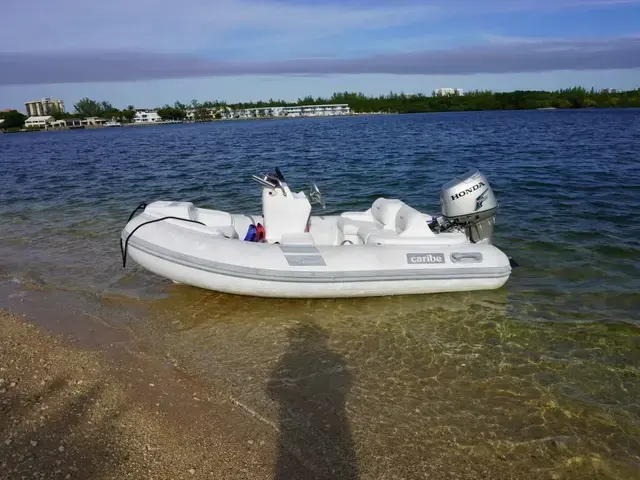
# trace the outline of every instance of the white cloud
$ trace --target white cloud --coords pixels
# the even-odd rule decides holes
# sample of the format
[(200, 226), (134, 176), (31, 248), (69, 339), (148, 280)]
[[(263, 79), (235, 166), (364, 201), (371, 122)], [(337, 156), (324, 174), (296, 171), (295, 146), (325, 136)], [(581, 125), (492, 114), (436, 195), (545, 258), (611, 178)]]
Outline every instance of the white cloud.
[(169, 78), (185, 78), (246, 75), (250, 76), (265, 75), (379, 74), (384, 73), (403, 75), (419, 74), (428, 75), (444, 75), (490, 73), (507, 73), (570, 70), (602, 70), (640, 67), (640, 36), (586, 39), (548, 40), (531, 43), (502, 43), (442, 50), (426, 50), (407, 53), (398, 52), (349, 58), (319, 58), (247, 61), (217, 61), (192, 56), (157, 53), (118, 51), (84, 52), (63, 52), (55, 54), (0, 54), (0, 85), (39, 83), (43, 84), (76, 82), (123, 81)]
[(258, 37), (264, 42), (265, 32), (279, 42), (289, 34), (294, 33), (299, 37), (310, 37), (340, 33), (350, 30), (367, 30), (400, 25), (426, 18), (438, 9), (423, 3), (405, 3), (383, 6), (371, 6), (340, 4), (288, 4), (255, 0), (111, 0), (107, 2), (63, 0), (41, 2), (35, 6), (33, 2), (16, 2), (2, 7), (11, 21), (5, 22), (0, 32), (0, 48), (7, 52), (52, 50), (123, 49), (170, 52), (185, 52), (212, 48), (235, 32), (238, 39)]
[(566, 71), (513, 74), (446, 75), (438, 76), (412, 75), (335, 75), (304, 77), (230, 77), (161, 80), (140, 82), (104, 83), (78, 83), (47, 85), (32, 85), (0, 86), (0, 108), (18, 108), (24, 111), (24, 102), (46, 96), (63, 99), (68, 110), (73, 111), (73, 104), (83, 97), (110, 101), (119, 108), (132, 104), (141, 108), (152, 108), (176, 101), (188, 102), (193, 98), (201, 100), (223, 100), (231, 102), (266, 100), (271, 97), (292, 100), (308, 95), (329, 97), (333, 92), (354, 91), (372, 95), (386, 94), (391, 90), (397, 92), (430, 94), (437, 87), (459, 87), (465, 90), (488, 89), (499, 91), (512, 91), (518, 89), (545, 89), (550, 90), (569, 87), (579, 84), (587, 88), (613, 88), (626, 89), (639, 88), (640, 70), (626, 70), (613, 70), (582, 71), (578, 78), (575, 71)]
[[(124, 49), (173, 53), (183, 53), (209, 51), (236, 44), (247, 50), (273, 45), (291, 45), (301, 48), (319, 43), (323, 38), (344, 34), (357, 38), (358, 33), (411, 25), (421, 25), (428, 36), (433, 26), (440, 28), (449, 24), (451, 32), (456, 31), (456, 19), (466, 15), (479, 17), (496, 12), (577, 9), (586, 7), (631, 5), (640, 4), (640, 0), (396, 0), (352, 3), (346, 1), (328, 0), (316, 3), (295, 3), (272, 0), (32, 0), (25, 2), (7, 2), (2, 6), (3, 24), (0, 34), (0, 52), (20, 52), (56, 50)], [(415, 37), (415, 31), (406, 34)]]

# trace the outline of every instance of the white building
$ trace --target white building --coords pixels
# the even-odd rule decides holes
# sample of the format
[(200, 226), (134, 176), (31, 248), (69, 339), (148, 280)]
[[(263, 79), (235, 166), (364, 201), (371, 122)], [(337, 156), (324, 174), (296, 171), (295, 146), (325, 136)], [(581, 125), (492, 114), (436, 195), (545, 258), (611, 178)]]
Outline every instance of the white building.
[(161, 121), (161, 118), (155, 110), (137, 110), (133, 118), (133, 123), (157, 123)]
[(234, 116), (237, 118), (276, 117), (296, 117), (319, 116), (337, 116), (350, 114), (351, 110), (348, 104), (328, 104), (324, 105), (281, 106), (253, 108), (244, 109), (235, 111)]
[(108, 120), (104, 118), (96, 117), (87, 117), (85, 120), (87, 126), (100, 126), (105, 124)]
[(186, 116), (186, 120), (192, 121), (196, 121), (197, 118), (201, 120), (212, 120), (216, 118), (216, 115), (220, 114), (220, 118), (233, 118), (233, 111), (228, 107), (225, 108), (192, 109), (187, 109), (185, 112)]
[(48, 97), (41, 100), (25, 102), (26, 111), (28, 116), (45, 116), (50, 115), (55, 108), (61, 112), (64, 112), (64, 102), (61, 100), (52, 99)]
[(53, 116), (30, 116), (25, 122), (25, 128), (48, 128), (55, 120)]
[(450, 88), (446, 87), (448, 88), (439, 88), (434, 91), (435, 96), (457, 95), (463, 95), (463, 90), (459, 88)]

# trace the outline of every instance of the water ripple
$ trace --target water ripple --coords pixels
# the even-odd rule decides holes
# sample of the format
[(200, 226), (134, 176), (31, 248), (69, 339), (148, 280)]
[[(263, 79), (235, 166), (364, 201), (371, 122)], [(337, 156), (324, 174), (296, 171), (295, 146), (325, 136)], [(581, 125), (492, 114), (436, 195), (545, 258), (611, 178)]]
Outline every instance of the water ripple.
[[(194, 371), (226, 382), (230, 393), (273, 421), (286, 416), (263, 391), (297, 324), (316, 324), (327, 332), (332, 359), (338, 354), (355, 380), (344, 407), (352, 426), (362, 470), (372, 478), (415, 477), (417, 472), (438, 478), (436, 468), (449, 468), (453, 476), (483, 471), (486, 477), (541, 478), (632, 478), (640, 464), (639, 356), (640, 296), (640, 148), (640, 111), (497, 112), (235, 122), (10, 135), (0, 136), (0, 271), (4, 277), (43, 279), (47, 285), (96, 294), (105, 299), (137, 298), (151, 309), (152, 326), (171, 347), (172, 355)], [(198, 202), (202, 206), (239, 212), (260, 210), (259, 190), (248, 180), (251, 174), (268, 171), (278, 165), (295, 188), (306, 188), (312, 178), (326, 195), (327, 213), (366, 208), (379, 196), (399, 197), (422, 211), (438, 212), (440, 185), (475, 166), (488, 176), (500, 203), (494, 242), (522, 265), (500, 291), (390, 298), (298, 301), (243, 298), (172, 285), (134, 265), (121, 268), (117, 238), (129, 213), (137, 204), (163, 198)]]

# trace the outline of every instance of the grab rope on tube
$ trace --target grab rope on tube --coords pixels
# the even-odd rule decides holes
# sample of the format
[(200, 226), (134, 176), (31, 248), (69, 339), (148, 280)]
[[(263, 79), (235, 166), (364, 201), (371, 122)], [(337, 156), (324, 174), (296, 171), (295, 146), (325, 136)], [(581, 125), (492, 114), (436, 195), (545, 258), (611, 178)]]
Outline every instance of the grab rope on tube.
[[(206, 226), (205, 224), (199, 221), (179, 217), (169, 216), (159, 218), (147, 221), (142, 223), (132, 230), (126, 238), (123, 244), (122, 236), (120, 239), (120, 248), (122, 257), (123, 267), (124, 269), (126, 266), (126, 261), (128, 245), (129, 240), (134, 233), (142, 226), (158, 222), (169, 219), (179, 220), (192, 223), (196, 223), (201, 225)], [(147, 204), (146, 203), (142, 203), (137, 206), (131, 214), (127, 222), (127, 224), (129, 223), (137, 211), (142, 208), (146, 208)]]

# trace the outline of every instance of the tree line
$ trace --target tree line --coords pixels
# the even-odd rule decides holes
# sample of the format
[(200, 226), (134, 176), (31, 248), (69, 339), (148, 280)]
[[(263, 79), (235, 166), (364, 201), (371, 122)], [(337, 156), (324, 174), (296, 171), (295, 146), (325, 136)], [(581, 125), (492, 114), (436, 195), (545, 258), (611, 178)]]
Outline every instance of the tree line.
[[(519, 110), (549, 108), (567, 109), (640, 107), (640, 88), (624, 91), (586, 89), (581, 86), (553, 91), (543, 91), (521, 90), (510, 92), (493, 92), (489, 90), (480, 90), (470, 91), (463, 94), (440, 95), (408, 94), (391, 92), (385, 95), (371, 96), (353, 92), (338, 92), (326, 98), (308, 96), (292, 102), (270, 99), (266, 101), (242, 102), (229, 104), (222, 101), (203, 101), (193, 100), (187, 104), (177, 101), (172, 105), (166, 104), (157, 110), (158, 115), (165, 120), (184, 120), (187, 116), (187, 112), (192, 111), (195, 120), (210, 120), (223, 118), (226, 108), (234, 110), (283, 106), (316, 105), (336, 103), (349, 104), (352, 111), (365, 113), (374, 112), (405, 113), (494, 110)], [(136, 111), (132, 104), (120, 110), (107, 101), (100, 101), (84, 98), (73, 105), (74, 113), (58, 111), (54, 109), (50, 114), (56, 119), (97, 117), (115, 119), (126, 122), (132, 121)], [(7, 129), (22, 128), (27, 117), (16, 110), (7, 112), (0, 112), (0, 119), (4, 120), (0, 128)]]
[[(281, 106), (317, 105), (326, 104), (348, 104), (353, 111), (359, 112), (419, 113), (457, 111), (501, 110), (520, 110), (546, 108), (571, 109), (582, 108), (607, 108), (640, 107), (640, 88), (626, 91), (585, 89), (581, 86), (553, 91), (520, 90), (509, 92), (495, 92), (488, 90), (480, 90), (470, 91), (463, 94), (438, 95), (434, 92), (429, 96), (421, 93), (411, 94), (389, 92), (387, 95), (372, 96), (354, 92), (338, 92), (328, 97), (319, 97), (307, 96), (292, 102), (270, 99), (268, 101), (244, 102), (229, 104), (222, 102), (208, 102), (200, 103), (196, 100), (191, 101), (191, 109), (230, 107), (231, 109), (262, 108)], [(179, 108), (181, 104), (177, 101), (173, 108)]]
[(462, 94), (441, 95), (407, 94), (390, 92), (389, 94), (372, 97), (359, 93), (335, 93), (329, 99), (307, 97), (299, 100), (299, 104), (306, 103), (312, 104), (325, 103), (348, 103), (352, 110), (359, 112), (378, 112), (413, 113), (494, 110), (524, 110), (546, 108), (571, 109), (584, 108), (603, 108), (640, 107), (640, 89), (625, 91), (599, 90), (576, 87), (552, 91), (541, 91), (521, 90), (510, 92), (493, 92), (489, 90), (478, 90), (466, 92)]
[(94, 117), (112, 119), (120, 119), (126, 121), (132, 121), (135, 114), (135, 109), (133, 105), (129, 105), (124, 109), (120, 110), (115, 107), (108, 101), (96, 101), (86, 97), (81, 99), (73, 106), (75, 112), (71, 113), (62, 111), (54, 108), (49, 114), (57, 120), (76, 118), (83, 118)]

